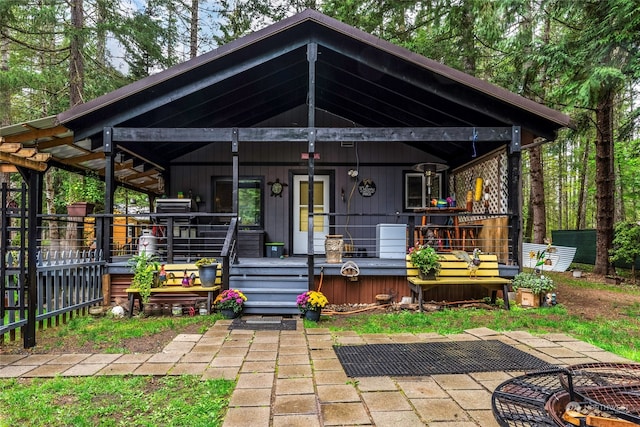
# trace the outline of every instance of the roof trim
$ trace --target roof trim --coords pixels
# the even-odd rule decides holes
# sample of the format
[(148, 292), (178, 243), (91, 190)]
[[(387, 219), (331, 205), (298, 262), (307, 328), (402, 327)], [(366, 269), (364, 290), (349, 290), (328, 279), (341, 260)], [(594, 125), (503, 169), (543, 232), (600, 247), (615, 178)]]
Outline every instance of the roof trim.
[(135, 82), (58, 114), (57, 118), (58, 122), (64, 124), (94, 111), (173, 78), (278, 33), (306, 22), (311, 21), (361, 42), (398, 57), (441, 76), (464, 85), (495, 99), (509, 104), (552, 122), (561, 127), (576, 128), (569, 116), (483, 80), (469, 75), (384, 40), (311, 9), (308, 9), (298, 14), (294, 15), (197, 57)]

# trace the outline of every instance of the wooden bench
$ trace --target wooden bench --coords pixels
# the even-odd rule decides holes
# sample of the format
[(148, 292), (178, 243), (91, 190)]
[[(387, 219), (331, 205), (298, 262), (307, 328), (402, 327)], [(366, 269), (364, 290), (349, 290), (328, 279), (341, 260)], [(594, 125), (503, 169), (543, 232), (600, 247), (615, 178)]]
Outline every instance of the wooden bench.
[(477, 269), (474, 277), (470, 277), (471, 271), (468, 267), (468, 263), (452, 254), (440, 254), (441, 270), (435, 280), (428, 280), (420, 279), (418, 275), (418, 269), (412, 265), (407, 255), (407, 274), (408, 284), (411, 290), (412, 298), (418, 297), (419, 311), (422, 312), (423, 292), (436, 287), (441, 286), (476, 285), (481, 286), (491, 291), (491, 302), (495, 304), (497, 291), (501, 290), (503, 293), (505, 308), (509, 310), (508, 290), (511, 283), (510, 279), (499, 277), (497, 255), (493, 254), (486, 254), (480, 255), (481, 262)]
[[(161, 287), (151, 287), (151, 296), (162, 297), (183, 298), (187, 295), (206, 295), (208, 312), (210, 312), (215, 295), (220, 291), (222, 282), (222, 273), (221, 266), (219, 263), (214, 287), (203, 287), (198, 277), (199, 273), (198, 268), (193, 264), (165, 264), (164, 268), (167, 275), (167, 280)], [(142, 312), (143, 308), (143, 303), (138, 289), (129, 287), (125, 291), (127, 292), (129, 301), (129, 318), (133, 313), (134, 300), (137, 299)], [(182, 285), (185, 270), (188, 277), (195, 276), (193, 283), (188, 287)]]

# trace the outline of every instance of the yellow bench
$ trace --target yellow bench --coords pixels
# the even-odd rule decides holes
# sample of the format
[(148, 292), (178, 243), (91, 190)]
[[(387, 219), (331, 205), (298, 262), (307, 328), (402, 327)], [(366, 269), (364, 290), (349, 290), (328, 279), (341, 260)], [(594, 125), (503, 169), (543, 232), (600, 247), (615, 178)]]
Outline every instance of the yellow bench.
[[(158, 287), (151, 287), (151, 296), (176, 297), (183, 297), (188, 294), (202, 295), (206, 293), (208, 312), (211, 312), (211, 308), (215, 295), (220, 291), (222, 282), (222, 275), (221, 264), (218, 264), (215, 285), (212, 287), (203, 287), (200, 281), (198, 268), (193, 264), (165, 264), (164, 267), (167, 277), (166, 282)], [(134, 299), (138, 300), (141, 312), (143, 309), (143, 304), (138, 289), (129, 287), (125, 291), (127, 292), (129, 301), (129, 318), (133, 313)], [(188, 278), (195, 278), (190, 282), (190, 286), (183, 286), (182, 283), (185, 272)]]
[(497, 255), (493, 254), (484, 254), (480, 255), (481, 262), (475, 273), (475, 277), (471, 277), (471, 271), (468, 267), (468, 263), (452, 254), (440, 254), (441, 269), (437, 277), (432, 280), (425, 280), (420, 278), (418, 274), (418, 269), (414, 267), (407, 255), (407, 274), (408, 284), (411, 290), (412, 298), (418, 297), (419, 311), (422, 312), (423, 292), (430, 289), (440, 286), (473, 285), (481, 286), (491, 291), (491, 302), (495, 303), (497, 291), (501, 290), (503, 293), (505, 308), (509, 310), (508, 290), (512, 280), (505, 278), (499, 277), (499, 273)]

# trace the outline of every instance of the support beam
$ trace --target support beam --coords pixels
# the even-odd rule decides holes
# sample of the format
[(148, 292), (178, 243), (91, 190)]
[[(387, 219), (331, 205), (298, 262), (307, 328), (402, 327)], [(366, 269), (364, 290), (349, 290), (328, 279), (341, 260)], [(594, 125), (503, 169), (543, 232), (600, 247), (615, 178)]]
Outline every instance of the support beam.
[(312, 290), (315, 282), (314, 273), (314, 208), (314, 195), (315, 151), (316, 139), (315, 116), (316, 86), (316, 64), (318, 47), (316, 43), (310, 43), (307, 45), (308, 77), (308, 91), (307, 95), (308, 111), (308, 132), (307, 136), (308, 142), (308, 207), (307, 211), (308, 221), (308, 246), (307, 250), (308, 262), (308, 289)]
[(28, 158), (25, 158), (6, 153), (0, 152), (0, 162), (5, 162), (10, 163), (16, 166), (38, 171), (43, 172), (47, 169), (48, 166), (47, 163), (32, 160)]
[(36, 344), (37, 307), (39, 306), (38, 296), (37, 275), (37, 257), (38, 243), (42, 229), (41, 224), (42, 220), (38, 218), (38, 213), (41, 213), (42, 209), (43, 174), (32, 170), (25, 170), (21, 173), (28, 183), (27, 236), (28, 234), (27, 251), (28, 264), (27, 267), (27, 287), (28, 291), (27, 324), (25, 331), (23, 344), (25, 349), (34, 347)]
[(238, 158), (239, 150), (239, 145), (237, 129), (234, 129), (231, 136), (232, 147), (232, 212), (239, 216), (239, 156)]
[(107, 262), (111, 262), (111, 250), (110, 241), (112, 236), (111, 227), (113, 221), (111, 215), (114, 209), (114, 195), (116, 187), (115, 182), (115, 152), (111, 138), (113, 130), (107, 127), (103, 131), (104, 150), (105, 160), (105, 174), (104, 178), (105, 184), (105, 202), (104, 213), (108, 215), (104, 217), (102, 233), (103, 238), (102, 245), (102, 251)]
[[(315, 130), (317, 142), (338, 142), (343, 141), (366, 142), (462, 142), (471, 141), (475, 131), (477, 143), (488, 142), (510, 142), (512, 138), (512, 127), (506, 127), (405, 127), (400, 128), (319, 128)], [(114, 142), (136, 142), (140, 143), (171, 142), (206, 143), (219, 142), (228, 142), (235, 128), (114, 128)], [(238, 140), (244, 142), (307, 142), (311, 124), (309, 128), (237, 128)]]
[(520, 239), (522, 227), (522, 203), (521, 174), (521, 149), (522, 143), (521, 127), (513, 126), (512, 139), (507, 155), (507, 182), (508, 188), (507, 211), (511, 214), (510, 218), (509, 231), (510, 234), (509, 239), (513, 245), (512, 255), (514, 264), (521, 266), (522, 241)]

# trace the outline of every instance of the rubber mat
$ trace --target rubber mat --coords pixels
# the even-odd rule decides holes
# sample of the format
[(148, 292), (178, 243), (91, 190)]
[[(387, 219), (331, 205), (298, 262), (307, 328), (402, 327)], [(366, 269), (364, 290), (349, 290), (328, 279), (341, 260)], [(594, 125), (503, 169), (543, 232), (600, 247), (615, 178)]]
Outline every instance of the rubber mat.
[(229, 329), (254, 330), (296, 330), (296, 319), (283, 319), (278, 321), (258, 320), (252, 320), (234, 319), (232, 323), (229, 325)]
[(378, 344), (343, 346), (334, 346), (335, 351), (348, 377), (378, 376), (415, 376), (441, 374), (460, 374), (474, 372), (509, 371), (526, 371), (550, 369), (554, 366), (538, 358), (497, 340), (481, 341), (440, 342), (404, 344)]

